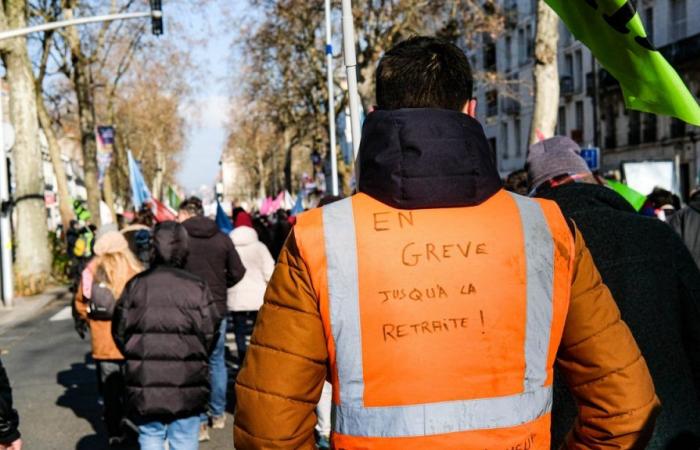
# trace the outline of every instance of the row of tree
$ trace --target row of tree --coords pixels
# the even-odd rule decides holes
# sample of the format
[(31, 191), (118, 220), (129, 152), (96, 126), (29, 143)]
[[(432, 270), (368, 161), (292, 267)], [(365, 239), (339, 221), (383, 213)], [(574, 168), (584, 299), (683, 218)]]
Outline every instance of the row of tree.
[[(325, 46), (324, 9), (323, 2), (311, 2), (303, 0), (248, 0), (255, 13), (243, 25), (242, 38), (236, 42), (238, 53), (245, 56), (235, 64), (245, 67), (236, 83), (226, 153), (242, 168), (249, 191), (240, 194), (246, 198), (259, 198), (279, 187), (292, 191), (299, 171), (310, 171), (310, 160), (305, 156), (315, 152), (325, 154), (329, 143), (328, 129)], [(426, 34), (440, 36), (474, 52), (491, 43), (504, 31), (507, 13), (501, 0), (353, 0), (353, 10), (358, 46), (358, 74), (359, 92), (364, 110), (369, 111), (374, 101), (374, 76), (378, 61), (384, 51), (409, 36)], [(535, 116), (532, 126), (533, 141), (537, 129), (546, 134), (554, 132), (558, 102), (558, 80), (556, 64), (556, 52), (558, 36), (558, 18), (544, 2), (540, 0), (538, 7), (538, 24), (535, 42), (535, 82), (523, 81), (533, 87), (536, 99)], [(347, 102), (346, 87), (340, 48), (335, 47), (335, 86), (337, 114), (345, 110)], [(479, 82), (512, 91), (511, 83), (494, 71), (477, 70), (475, 76)], [(336, 42), (340, 42), (340, 0), (333, 0), (333, 5)], [(348, 193), (352, 168), (341, 160), (338, 167)]]
[[(187, 51), (151, 37), (147, 21), (121, 21), (49, 31), (0, 42), (0, 50), (9, 87), (10, 119), (15, 129), (16, 141), (12, 151), (12, 169), (15, 182), (13, 204), (16, 222), (14, 238), (16, 286), (20, 294), (32, 294), (42, 290), (50, 275), (52, 256), (50, 252), (44, 197), (45, 184), (39, 138), (41, 129), (45, 135), (56, 180), (61, 219), (65, 228), (75, 218), (59, 142), (65, 136), (79, 141), (84, 184), (87, 191), (87, 205), (95, 225), (101, 225), (100, 201), (105, 200), (114, 215), (115, 204), (127, 206), (130, 198), (126, 157), (126, 149), (132, 149), (156, 192), (172, 177), (177, 165), (176, 156), (184, 147), (185, 129), (180, 107), (188, 96), (187, 74), (191, 67)], [(0, 30), (18, 29), (28, 25), (108, 13), (127, 12), (146, 8), (145, 2), (130, 0), (3, 0), (0, 6)], [(96, 126), (109, 124), (115, 126), (117, 135), (113, 162), (100, 185), (98, 178)]]

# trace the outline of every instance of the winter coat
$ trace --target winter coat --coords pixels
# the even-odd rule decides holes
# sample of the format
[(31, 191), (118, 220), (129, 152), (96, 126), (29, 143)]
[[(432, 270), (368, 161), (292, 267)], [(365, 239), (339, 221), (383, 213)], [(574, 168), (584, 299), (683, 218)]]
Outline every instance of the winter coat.
[(164, 421), (196, 415), (206, 411), (210, 391), (208, 361), (215, 339), (220, 316), (205, 282), (200, 278), (180, 268), (186, 258), (187, 234), (179, 224), (167, 222), (158, 226), (172, 226), (173, 230), (160, 231), (156, 228), (154, 244), (157, 257), (150, 269), (138, 275), (128, 283), (114, 313), (112, 331), (115, 341), (126, 357), (126, 404), (131, 415)]
[[(315, 408), (329, 373), (327, 341), (321, 318), (318, 291), (328, 287), (317, 284), (325, 275), (311, 273), (313, 265), (301, 255), (294, 230), (282, 251), (266, 293), (244, 365), (236, 380), (237, 407), (234, 434), (236, 449), (287, 448), (314, 449)], [(571, 225), (575, 238), (575, 255), (570, 304), (556, 361), (581, 405), (578, 419), (568, 437), (568, 447), (574, 449), (643, 448), (654, 425), (654, 417), (659, 405), (646, 365), (608, 290), (602, 282), (581, 234)], [(360, 191), (390, 206), (406, 210), (434, 207), (459, 207), (479, 205), (502, 189), (492, 152), (479, 123), (460, 112), (429, 109), (375, 111), (366, 118), (360, 155)]]
[(693, 197), (688, 206), (671, 216), (667, 221), (683, 239), (699, 268), (700, 266), (700, 192)]
[(225, 234), (221, 232), (214, 221), (202, 216), (195, 216), (182, 223), (189, 235), (190, 252), (185, 269), (203, 279), (207, 284), (211, 292), (221, 317), (225, 317), (227, 310), (227, 289), (232, 287), (242, 279), (245, 273), (245, 269), (231, 239)]
[(8, 445), (21, 437), (18, 430), (19, 422), (19, 417), (17, 412), (13, 407), (12, 388), (11, 390), (10, 382), (4, 367), (0, 360), (0, 444)]
[(246, 270), (243, 279), (233, 287), (228, 290), (228, 310), (233, 311), (257, 311), (262, 305), (266, 288), (274, 269), (275, 263), (267, 247), (259, 241), (256, 231), (252, 228), (247, 226), (240, 226), (233, 230), (230, 235)]
[[(590, 184), (570, 184), (543, 191), (539, 196), (556, 201), (564, 213), (576, 223), (584, 237), (604, 281), (610, 289), (621, 312), (622, 318), (629, 326), (646, 360), (663, 408), (657, 420), (655, 432), (647, 449), (676, 449), (698, 448), (700, 441), (683, 441), (686, 431), (700, 437), (700, 273), (682, 242), (666, 224), (656, 219), (639, 216), (622, 197), (608, 188)], [(553, 415), (553, 449), (561, 441), (575, 419), (576, 409), (573, 400), (564, 387), (564, 380), (560, 375), (557, 379)]]
[(124, 358), (121, 352), (117, 347), (112, 336), (111, 329), (112, 325), (110, 320), (93, 320), (88, 317), (88, 299), (85, 294), (86, 290), (86, 284), (92, 284), (93, 276), (96, 270), (94, 258), (83, 272), (80, 284), (75, 296), (75, 310), (80, 318), (88, 322), (90, 328), (90, 332), (92, 349), (92, 355), (95, 360), (123, 360)]

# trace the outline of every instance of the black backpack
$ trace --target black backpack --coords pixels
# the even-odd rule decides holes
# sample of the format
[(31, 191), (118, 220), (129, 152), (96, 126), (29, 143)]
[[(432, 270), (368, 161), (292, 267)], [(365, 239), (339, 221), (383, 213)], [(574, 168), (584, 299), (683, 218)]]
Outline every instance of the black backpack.
[(107, 321), (111, 320), (117, 303), (111, 290), (105, 282), (99, 280), (101, 277), (97, 274), (92, 284), (91, 297), (88, 301), (88, 317), (93, 320), (103, 320)]

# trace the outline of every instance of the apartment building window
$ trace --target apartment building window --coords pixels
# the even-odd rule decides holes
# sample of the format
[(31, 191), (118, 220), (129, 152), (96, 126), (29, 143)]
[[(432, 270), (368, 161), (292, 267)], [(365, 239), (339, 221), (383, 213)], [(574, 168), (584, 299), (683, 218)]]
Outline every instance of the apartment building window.
[(503, 148), (502, 157), (505, 160), (509, 158), (509, 150), (508, 129), (508, 125), (506, 121), (501, 124), (501, 144)]
[(487, 117), (493, 117), (498, 115), (498, 90), (491, 90), (486, 93)]
[(483, 68), (486, 70), (496, 70), (497, 65), (497, 61), (496, 44), (489, 34), (485, 33), (483, 35)]
[(671, 138), (680, 138), (685, 137), (686, 131), (686, 123), (683, 121), (676, 118), (672, 118), (671, 123)]
[(526, 36), (527, 54), (527, 58), (529, 59), (534, 57), (534, 36), (532, 30), (532, 25), (527, 24), (526, 29)]
[(648, 143), (655, 142), (657, 139), (657, 116), (654, 114), (650, 114), (648, 113), (644, 115), (643, 136), (643, 142)]
[(536, 0), (530, 0), (530, 11), (532, 15), (537, 14), (537, 7), (538, 1)]
[(649, 7), (644, 10), (644, 23), (647, 36), (649, 41), (653, 43), (654, 41), (654, 12), (653, 7)]
[(583, 101), (577, 101), (575, 105), (575, 133), (572, 129), (572, 138), (579, 143), (583, 142), (583, 136), (585, 123), (584, 122), (584, 105)]
[(670, 23), (669, 25), (671, 40), (676, 41), (685, 38), (687, 34), (687, 7), (686, 0), (670, 0)]
[(567, 125), (566, 108), (562, 106), (562, 107), (559, 108), (558, 117), (558, 134), (561, 136), (566, 136), (567, 134)]
[(609, 104), (606, 108), (606, 111), (604, 119), (605, 121), (605, 148), (616, 148), (617, 146), (616, 112), (613, 105)]
[(628, 145), (631, 146), (639, 145), (641, 141), (641, 115), (639, 111), (629, 111), (628, 131)]
[(515, 154), (516, 157), (520, 157), (522, 154), (522, 149), (524, 145), (522, 141), (521, 127), (521, 123), (520, 119), (515, 119), (514, 124), (514, 132)]
[(510, 71), (512, 67), (512, 39), (510, 36), (506, 36), (505, 41), (505, 59), (506, 71)]
[(579, 93), (583, 92), (583, 82), (584, 78), (583, 69), (583, 63), (582, 52), (581, 50), (577, 50), (574, 55), (573, 77), (575, 93)]
[(522, 28), (518, 30), (518, 53), (520, 66), (521, 65), (525, 64), (527, 60), (527, 42), (525, 38), (525, 32)]

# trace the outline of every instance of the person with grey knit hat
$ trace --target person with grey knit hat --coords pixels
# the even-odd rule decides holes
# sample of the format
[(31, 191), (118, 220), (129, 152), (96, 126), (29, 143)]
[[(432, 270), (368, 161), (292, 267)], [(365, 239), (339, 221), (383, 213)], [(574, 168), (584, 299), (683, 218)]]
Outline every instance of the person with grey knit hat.
[(573, 180), (594, 179), (589, 167), (580, 155), (581, 150), (578, 144), (566, 136), (556, 136), (536, 143), (529, 148), (527, 160), (527, 169), (532, 193), (537, 190), (545, 183), (553, 181), (557, 184), (567, 179)]
[[(582, 234), (604, 281), (610, 290), (620, 310), (622, 318), (628, 325), (646, 360), (659, 398), (664, 406), (656, 422), (656, 429), (647, 448), (657, 450), (700, 448), (700, 361), (696, 343), (700, 341), (700, 317), (697, 306), (700, 301), (700, 272), (682, 241), (666, 223), (640, 216), (627, 201), (613, 190), (601, 185), (581, 157), (579, 145), (565, 137), (554, 137), (531, 146), (528, 158), (528, 176), (531, 183), (531, 195), (555, 201), (565, 216), (573, 221)], [(560, 376), (556, 374), (552, 418), (552, 448), (559, 448), (575, 419), (577, 409)]]

